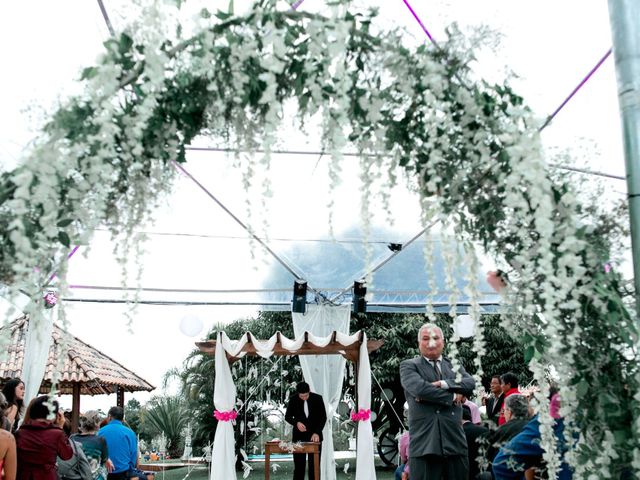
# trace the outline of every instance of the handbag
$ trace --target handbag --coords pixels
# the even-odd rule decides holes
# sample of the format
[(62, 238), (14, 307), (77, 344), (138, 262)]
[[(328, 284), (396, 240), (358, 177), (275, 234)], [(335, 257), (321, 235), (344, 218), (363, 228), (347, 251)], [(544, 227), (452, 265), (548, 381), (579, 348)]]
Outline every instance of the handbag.
[(73, 451), (73, 456), (68, 460), (58, 462), (58, 477), (62, 480), (90, 480), (83, 477), (83, 471), (81, 467), (81, 460), (78, 451), (78, 447), (75, 441), (72, 440), (69, 442)]

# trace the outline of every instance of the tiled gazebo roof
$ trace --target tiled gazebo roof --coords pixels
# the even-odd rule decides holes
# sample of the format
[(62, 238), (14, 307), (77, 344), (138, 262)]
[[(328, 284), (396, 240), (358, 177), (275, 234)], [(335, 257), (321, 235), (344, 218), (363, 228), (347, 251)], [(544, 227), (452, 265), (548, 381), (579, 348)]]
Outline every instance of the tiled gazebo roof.
[[(71, 394), (73, 390), (73, 385), (79, 383), (81, 387), (80, 394), (85, 395), (107, 394), (116, 393), (117, 386), (128, 392), (155, 390), (155, 387), (108, 356), (54, 324), (52, 333), (53, 342), (50, 348), (44, 378), (41, 386), (40, 393), (46, 393), (50, 391), (54, 373), (59, 370), (57, 389), (60, 394)], [(5, 327), (0, 328), (0, 336), (5, 329), (10, 329), (11, 335), (7, 358), (0, 363), (0, 382), (4, 383), (11, 378), (21, 376), (23, 366), (25, 342), (29, 317), (23, 316), (13, 321)], [(63, 351), (63, 337), (66, 341), (66, 351)], [(63, 354), (62, 363), (57, 359)]]

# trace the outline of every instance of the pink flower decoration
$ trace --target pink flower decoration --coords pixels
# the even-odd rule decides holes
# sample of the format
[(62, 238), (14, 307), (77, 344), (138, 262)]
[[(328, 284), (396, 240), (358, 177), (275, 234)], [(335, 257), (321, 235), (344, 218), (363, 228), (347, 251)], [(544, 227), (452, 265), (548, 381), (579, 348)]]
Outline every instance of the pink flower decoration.
[(488, 284), (496, 291), (499, 292), (507, 286), (507, 285), (502, 276), (500, 271), (489, 271), (486, 278)]
[(550, 404), (550, 414), (552, 418), (557, 419), (561, 418), (560, 415), (560, 395), (557, 393), (551, 397)]
[(352, 421), (365, 421), (370, 419), (371, 414), (371, 410), (369, 409), (360, 409), (359, 411), (351, 413), (351, 417)]
[(44, 305), (46, 309), (52, 308), (57, 304), (58, 298), (55, 292), (51, 291), (49, 291), (43, 297), (44, 301)]
[(606, 274), (610, 273), (613, 269), (612, 265), (608, 262), (603, 265), (603, 267)]
[(214, 416), (218, 421), (222, 421), (226, 422), (234, 420), (237, 418), (237, 413), (235, 410), (227, 411), (223, 411), (223, 412), (216, 410), (214, 410)]

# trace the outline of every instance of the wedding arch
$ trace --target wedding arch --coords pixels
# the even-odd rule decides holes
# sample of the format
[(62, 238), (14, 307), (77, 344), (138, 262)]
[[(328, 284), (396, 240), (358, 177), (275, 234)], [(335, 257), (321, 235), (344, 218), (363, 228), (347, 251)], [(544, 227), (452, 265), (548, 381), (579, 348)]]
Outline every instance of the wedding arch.
[[(374, 463), (374, 438), (370, 419), (371, 409), (371, 374), (368, 354), (379, 348), (383, 342), (367, 340), (366, 333), (360, 331), (350, 335), (335, 331), (331, 335), (318, 337), (306, 332), (294, 339), (289, 339), (278, 332), (267, 340), (257, 340), (249, 331), (238, 341), (230, 340), (224, 332), (219, 332), (216, 340), (197, 343), (202, 352), (215, 355), (215, 374), (214, 401), (219, 421), (215, 436), (212, 457), (212, 479), (229, 479), (236, 478), (235, 470), (236, 458), (232, 420), (235, 419), (236, 391), (229, 363), (241, 358), (245, 355), (256, 355), (266, 358), (276, 355), (340, 355), (356, 364), (357, 380), (357, 410), (352, 416), (357, 425), (356, 480), (368, 480), (376, 478)], [(326, 476), (334, 461), (332, 441), (329, 448), (323, 448), (321, 478), (336, 478), (334, 467), (332, 477)], [(331, 428), (325, 428), (324, 437), (330, 439), (332, 432)], [(329, 423), (333, 415), (328, 415)]]
[[(186, 161), (185, 148), (197, 135), (212, 135), (251, 153), (259, 147), (265, 153), (246, 168), (267, 164), (284, 118), (294, 111), (300, 129), (314, 122), (322, 131), (323, 150), (330, 156), (332, 182), (339, 180), (343, 146), (354, 146), (360, 154), (364, 181), (362, 216), (366, 221), (373, 180), (383, 178), (395, 183), (395, 168), (403, 168), (421, 194), (426, 224), (432, 218), (442, 219), (468, 247), (465, 260), (451, 252), (449, 262), (468, 262), (472, 281), (479, 266), (472, 245), (481, 244), (510, 275), (504, 301), (510, 308), (505, 320), (513, 331), (526, 339), (526, 357), (540, 386), (541, 414), (547, 419), (548, 374), (551, 370), (560, 385), (569, 442), (568, 461), (576, 467), (576, 477), (609, 478), (623, 468), (640, 469), (640, 415), (634, 405), (640, 395), (636, 323), (627, 306), (622, 276), (609, 265), (610, 253), (606, 234), (576, 201), (571, 185), (551, 180), (541, 149), (536, 121), (522, 99), (507, 85), (494, 85), (475, 79), (469, 65), (471, 44), (454, 31), (446, 44), (405, 48), (400, 32), (377, 30), (375, 12), (353, 14), (338, 2), (331, 18), (298, 11), (279, 11), (272, 0), (260, 0), (245, 17), (203, 11), (198, 25), (190, 30), (177, 25), (167, 30), (165, 16), (156, 3), (145, 11), (145, 20), (107, 42), (100, 63), (83, 71), (84, 93), (67, 101), (53, 116), (19, 168), (2, 174), (0, 186), (0, 280), (31, 295), (34, 301), (27, 311), (34, 322), (38, 319), (42, 290), (51, 271), (58, 271), (63, 291), (66, 259), (70, 246), (87, 241), (98, 224), (106, 224), (128, 253), (136, 226), (150, 215), (162, 193), (170, 191), (175, 165)], [(546, 461), (552, 469), (559, 463), (549, 420), (542, 422)], [(480, 357), (484, 350), (481, 321), (476, 322), (475, 346)], [(471, 301), (470, 315), (479, 320), (477, 302)], [(470, 281), (471, 298), (477, 298), (477, 288)]]

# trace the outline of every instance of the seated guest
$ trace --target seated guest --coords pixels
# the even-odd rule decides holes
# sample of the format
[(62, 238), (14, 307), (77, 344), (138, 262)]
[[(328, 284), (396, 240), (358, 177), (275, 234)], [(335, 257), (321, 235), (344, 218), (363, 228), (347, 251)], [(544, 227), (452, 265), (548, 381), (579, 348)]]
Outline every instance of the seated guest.
[(70, 439), (81, 444), (84, 452), (89, 462), (92, 474), (93, 480), (106, 480), (108, 470), (113, 468), (108, 456), (108, 450), (106, 440), (102, 437), (97, 435), (100, 422), (100, 417), (97, 411), (88, 411), (80, 416), (79, 421), (79, 433), (72, 435)]
[[(543, 450), (540, 444), (541, 435), (539, 418), (536, 414), (525, 426), (524, 429), (501, 448), (495, 458), (492, 466), (494, 478), (498, 480), (523, 479), (525, 475), (532, 476), (532, 467), (540, 468), (542, 464)], [(559, 398), (556, 393), (551, 401), (551, 413), (555, 420), (553, 428), (561, 455), (565, 450), (563, 431), (564, 427), (563, 422), (559, 415)], [(557, 476), (558, 480), (572, 480), (572, 472), (566, 463), (562, 462), (560, 470)]]
[(110, 458), (113, 464), (113, 469), (108, 475), (108, 480), (127, 480), (129, 477), (129, 471), (136, 467), (138, 450), (137, 445), (137, 438), (134, 432), (123, 424), (124, 416), (124, 411), (122, 407), (115, 406), (109, 410), (107, 419), (108, 423), (98, 431), (98, 435), (104, 438), (106, 442)]
[(505, 400), (504, 411), (504, 415), (506, 423), (489, 433), (486, 438), (487, 449), (486, 456), (490, 465), (492, 463), (500, 448), (506, 443), (523, 430), (524, 426), (529, 422), (529, 403), (525, 396), (518, 394), (512, 394)]
[[(94, 480), (89, 462), (84, 452), (80, 443), (70, 439), (70, 443), (74, 452), (72, 458), (67, 460), (57, 459), (58, 477), (62, 480)], [(69, 436), (71, 432), (71, 422), (65, 417), (63, 428), (64, 433)]]
[(471, 419), (472, 419), (471, 411), (468, 406), (462, 404), (462, 418), (463, 428), (467, 443), (469, 468), (468, 469), (468, 480), (475, 480), (479, 472), (479, 464), (478, 460), (479, 452), (479, 444), (478, 440), (488, 433), (489, 431), (486, 427), (474, 424)]
[(98, 431), (98, 435), (104, 438), (106, 441), (110, 459), (113, 465), (112, 471), (108, 473), (107, 480), (127, 480), (131, 478), (137, 478), (141, 480), (153, 480), (154, 476), (150, 473), (140, 471), (138, 468), (138, 451), (137, 438), (135, 434), (129, 427), (124, 424), (124, 408), (116, 406), (109, 409), (107, 420), (109, 422)]
[[(17, 480), (58, 480), (56, 465), (56, 461), (58, 457), (64, 460), (70, 459), (74, 453), (67, 436), (62, 429), (65, 418), (57, 402), (47, 395), (43, 395), (32, 400), (27, 409), (24, 421), (15, 434), (18, 464), (17, 475)], [(48, 419), (53, 416), (53, 420)]]
[[(516, 375), (510, 372), (507, 373), (502, 375), (501, 378), (501, 387), (503, 394), (503, 398), (505, 401), (507, 397), (513, 394), (520, 394), (519, 388), (518, 379)], [(504, 413), (504, 402), (503, 404), (500, 413), (498, 421), (499, 426), (505, 424)]]
[(471, 414), (471, 422), (476, 425), (481, 425), (481, 416), (479, 407), (464, 394), (456, 394), (456, 402), (463, 405), (467, 406), (470, 410)]
[(410, 439), (409, 438), (409, 432), (408, 430), (403, 433), (399, 439), (399, 446), (400, 464), (395, 471), (395, 480), (403, 480), (403, 473), (406, 472), (408, 477), (409, 466), (408, 468), (408, 451)]
[[(10, 424), (8, 428), (0, 429), (0, 473), (4, 472), (2, 476), (3, 480), (15, 480), (16, 476), (17, 461), (16, 458), (16, 446), (14, 436), (7, 430), (10, 430)], [(4, 396), (1, 392), (0, 394), (0, 425), (4, 425), (6, 418), (4, 412), (8, 405)]]

